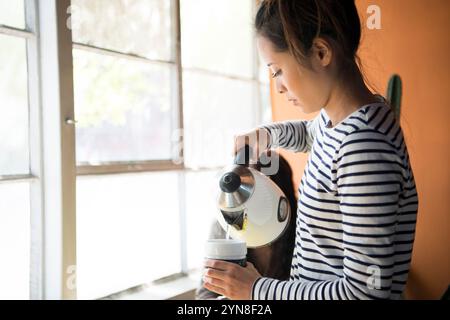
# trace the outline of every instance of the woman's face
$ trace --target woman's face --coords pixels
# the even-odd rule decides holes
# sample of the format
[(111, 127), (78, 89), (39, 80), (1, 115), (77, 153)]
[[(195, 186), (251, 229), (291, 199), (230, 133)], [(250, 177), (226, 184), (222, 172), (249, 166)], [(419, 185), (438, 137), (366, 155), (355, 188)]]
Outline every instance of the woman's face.
[(301, 108), (304, 113), (312, 113), (317, 111), (326, 106), (328, 100), (331, 93), (331, 82), (329, 68), (327, 68), (330, 64), (330, 52), (324, 52), (320, 44), (313, 46), (312, 53), (309, 58), (309, 68), (300, 65), (292, 55), (288, 51), (284, 52), (277, 52), (274, 48), (272, 42), (263, 36), (258, 36), (257, 41), (258, 49), (261, 57), (269, 67), (278, 92), (286, 94), (286, 98), (295, 106)]

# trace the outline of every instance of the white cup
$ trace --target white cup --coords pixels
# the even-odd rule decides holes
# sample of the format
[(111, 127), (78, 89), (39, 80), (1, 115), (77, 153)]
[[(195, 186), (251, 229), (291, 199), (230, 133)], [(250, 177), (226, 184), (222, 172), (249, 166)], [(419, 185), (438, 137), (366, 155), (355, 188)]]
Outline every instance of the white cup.
[(220, 260), (236, 263), (244, 267), (246, 266), (247, 247), (245, 242), (240, 240), (230, 239), (211, 239), (207, 241), (205, 248), (205, 256), (207, 259)]

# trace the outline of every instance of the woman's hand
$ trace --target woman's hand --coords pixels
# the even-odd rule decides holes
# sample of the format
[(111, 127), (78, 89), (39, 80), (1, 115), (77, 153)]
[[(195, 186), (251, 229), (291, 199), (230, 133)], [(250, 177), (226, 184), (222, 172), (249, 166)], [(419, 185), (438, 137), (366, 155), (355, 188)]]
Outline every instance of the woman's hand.
[(206, 270), (203, 277), (204, 287), (209, 290), (233, 300), (251, 300), (251, 292), (254, 282), (261, 276), (254, 266), (254, 265), (247, 261), (247, 267), (242, 267), (237, 264), (229, 262), (217, 260), (206, 260), (205, 264)]

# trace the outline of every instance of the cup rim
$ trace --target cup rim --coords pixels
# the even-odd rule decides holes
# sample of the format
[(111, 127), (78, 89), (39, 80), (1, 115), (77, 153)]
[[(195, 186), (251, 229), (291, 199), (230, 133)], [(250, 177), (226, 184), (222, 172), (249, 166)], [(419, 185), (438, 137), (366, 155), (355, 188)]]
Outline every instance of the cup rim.
[(241, 240), (235, 239), (210, 239), (206, 242), (205, 249), (205, 255), (207, 259), (230, 260), (240, 260), (246, 258), (247, 253), (247, 249), (246, 242)]

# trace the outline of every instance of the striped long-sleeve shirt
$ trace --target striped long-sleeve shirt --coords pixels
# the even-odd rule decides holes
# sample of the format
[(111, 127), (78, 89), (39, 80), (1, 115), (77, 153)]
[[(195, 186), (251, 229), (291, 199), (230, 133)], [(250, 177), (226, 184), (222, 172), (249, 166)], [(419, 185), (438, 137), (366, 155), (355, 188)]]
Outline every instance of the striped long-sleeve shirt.
[(255, 282), (252, 289), (252, 299), (399, 299), (407, 281), (414, 239), (418, 201), (414, 178), (401, 128), (389, 106), (383, 100), (360, 108), (334, 127), (330, 127), (330, 120), (323, 108), (317, 117), (310, 121), (288, 121), (262, 126), (269, 131), (271, 147), (279, 147), (298, 152), (308, 152), (309, 156), (299, 190), (296, 242), (289, 281), (283, 281), (262, 277)]

